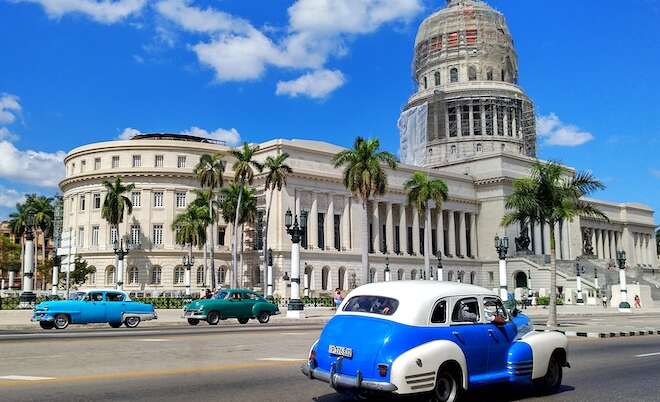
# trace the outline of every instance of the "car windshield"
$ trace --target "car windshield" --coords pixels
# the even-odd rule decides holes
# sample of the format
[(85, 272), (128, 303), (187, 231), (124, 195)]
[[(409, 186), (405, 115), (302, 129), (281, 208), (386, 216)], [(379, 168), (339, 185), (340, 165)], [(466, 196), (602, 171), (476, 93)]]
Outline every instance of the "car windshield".
[(224, 291), (219, 291), (218, 293), (217, 291), (213, 297), (213, 299), (221, 300), (227, 298), (228, 292)]
[(369, 313), (383, 315), (392, 315), (398, 309), (399, 301), (395, 299), (381, 296), (369, 296), (363, 295), (353, 297), (347, 302), (343, 309), (346, 312), (356, 312)]
[(71, 293), (70, 294), (68, 300), (77, 301), (82, 300), (85, 298), (86, 292), (73, 292)]

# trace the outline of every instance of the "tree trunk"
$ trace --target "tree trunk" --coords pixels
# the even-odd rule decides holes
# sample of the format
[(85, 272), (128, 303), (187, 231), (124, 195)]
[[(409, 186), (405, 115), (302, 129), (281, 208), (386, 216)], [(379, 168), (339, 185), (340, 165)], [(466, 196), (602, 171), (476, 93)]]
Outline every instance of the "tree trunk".
[(238, 264), (237, 260), (238, 230), (238, 224), (240, 213), (242, 197), (243, 187), (243, 182), (241, 181), (239, 188), (239, 196), (237, 201), (235, 219), (234, 224), (234, 228), (232, 248), (232, 287), (237, 287), (238, 282), (237, 273)]
[(215, 220), (213, 216), (213, 208), (212, 210), (213, 202), (213, 194), (212, 190), (209, 199), (209, 212), (211, 220), (211, 231), (209, 239), (210, 243), (210, 248), (209, 252), (210, 256), (210, 266), (211, 286), (212, 290), (216, 288), (216, 284), (215, 261), (214, 257), (215, 239)]
[(273, 195), (272, 189), (267, 196), (269, 195), (269, 197), (266, 214), (264, 225), (263, 234), (263, 254), (264, 262), (263, 266), (264, 278), (265, 280), (266, 278), (268, 267), (268, 241), (267, 243), (268, 235), (268, 227), (270, 214), (271, 210)]
[(426, 276), (427, 279), (430, 279), (431, 273), (430, 261), (431, 247), (431, 215), (429, 206), (427, 201), (425, 208), (425, 231), (424, 242), (424, 260)]
[[(208, 286), (207, 280), (206, 279), (206, 275), (210, 275), (210, 272), (208, 268), (208, 254), (207, 256), (208, 248), (208, 244), (205, 244), (203, 251), (204, 265), (205, 275), (204, 286)], [(208, 229), (207, 227), (207, 231), (208, 233)]]
[(554, 222), (552, 223), (548, 222), (550, 229), (550, 289), (549, 314), (547, 324), (548, 327), (557, 327), (557, 303), (556, 280), (557, 282), (556, 273), (556, 256), (555, 249), (556, 251)]
[(362, 205), (363, 218), (362, 233), (361, 256), (362, 267), (361, 278), (361, 284), (369, 283), (369, 258), (368, 254), (369, 250), (369, 235), (368, 230), (369, 226), (368, 221), (368, 217), (367, 200), (363, 200)]

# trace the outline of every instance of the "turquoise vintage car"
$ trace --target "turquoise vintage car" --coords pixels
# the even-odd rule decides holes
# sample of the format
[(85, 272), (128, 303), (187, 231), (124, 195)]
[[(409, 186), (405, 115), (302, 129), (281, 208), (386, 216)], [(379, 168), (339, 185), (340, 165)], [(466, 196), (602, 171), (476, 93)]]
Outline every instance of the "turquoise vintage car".
[(158, 319), (153, 305), (134, 301), (123, 291), (111, 290), (90, 290), (83, 292), (76, 292), (72, 294), (69, 300), (42, 302), (34, 307), (32, 321), (37, 321), (43, 329), (65, 329), (70, 324), (107, 323), (114, 328), (119, 328), (123, 323), (126, 327), (135, 328), (143, 321)]
[(201, 321), (206, 321), (211, 325), (217, 325), (219, 321), (229, 318), (236, 318), (240, 324), (246, 324), (249, 320), (255, 318), (262, 324), (269, 322), (270, 316), (280, 314), (280, 312), (277, 305), (269, 302), (260, 295), (252, 291), (244, 289), (229, 289), (219, 291), (211, 299), (202, 299), (194, 301), (184, 307), (183, 319), (185, 317), (190, 325), (196, 325)]

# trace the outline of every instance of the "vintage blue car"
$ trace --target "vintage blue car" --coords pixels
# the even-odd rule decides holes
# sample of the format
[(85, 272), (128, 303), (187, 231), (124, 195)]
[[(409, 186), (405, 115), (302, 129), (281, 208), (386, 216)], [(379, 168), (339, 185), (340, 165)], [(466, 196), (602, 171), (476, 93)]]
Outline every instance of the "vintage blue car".
[(569, 367), (567, 359), (567, 338), (559, 332), (534, 332), (527, 317), (515, 311), (508, 313), (497, 294), (484, 288), (459, 283), (431, 281), (391, 281), (364, 285), (352, 291), (341, 304), (336, 315), (327, 324), (310, 351), (308, 361), (302, 368), (303, 373), (311, 379), (327, 382), (336, 390), (353, 396), (371, 392), (385, 392), (399, 395), (428, 394), (431, 400), (442, 402), (457, 401), (462, 392), (479, 386), (497, 383), (533, 383), (543, 393), (557, 392), (562, 382), (562, 367)]
[(157, 319), (157, 314), (154, 309), (153, 305), (132, 301), (125, 292), (114, 290), (90, 290), (83, 292), (76, 292), (72, 294), (69, 300), (55, 301), (45, 301), (35, 306), (33, 313), (32, 321), (38, 321), (42, 329), (65, 329), (70, 324), (107, 323), (114, 328), (119, 328), (123, 323), (126, 327), (135, 328), (142, 321)]

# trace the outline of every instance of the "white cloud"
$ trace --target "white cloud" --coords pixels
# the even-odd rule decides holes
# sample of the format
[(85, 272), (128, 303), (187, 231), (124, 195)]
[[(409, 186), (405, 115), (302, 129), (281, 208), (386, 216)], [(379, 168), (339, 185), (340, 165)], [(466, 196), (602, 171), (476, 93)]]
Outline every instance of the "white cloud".
[(650, 171), (651, 175), (655, 176), (656, 177), (660, 178), (660, 169), (651, 169)]
[[(195, 136), (223, 142), (230, 146), (236, 145), (241, 142), (240, 133), (234, 128), (226, 129), (220, 128), (210, 131), (194, 126), (190, 127), (192, 128), (179, 132), (179, 134)], [(125, 128), (119, 136), (118, 139), (123, 140), (131, 139), (134, 135), (143, 134), (141, 131), (133, 128)]]
[(147, 3), (147, 0), (13, 0), (20, 2), (27, 2), (40, 4), (51, 18), (60, 18), (66, 14), (73, 13), (83, 14), (98, 22), (108, 24), (117, 22), (141, 11)]
[(0, 140), (5, 140), (13, 142), (18, 140), (19, 136), (11, 131), (5, 127), (0, 127)]
[(58, 183), (64, 176), (64, 166), (63, 161), (66, 154), (62, 151), (52, 153), (29, 150), (22, 151), (18, 149), (11, 143), (7, 141), (0, 141), (0, 171), (0, 177), (23, 182), (43, 187), (57, 187)]
[(14, 208), (17, 202), (24, 202), (25, 195), (13, 189), (8, 189), (0, 186), (0, 207)]
[(573, 125), (563, 123), (555, 113), (550, 113), (549, 115), (537, 117), (537, 132), (539, 137), (543, 139), (545, 144), (549, 145), (564, 146), (577, 146), (593, 140), (594, 136), (589, 132), (580, 129)]
[(133, 136), (141, 134), (142, 133), (138, 130), (133, 128), (125, 128), (122, 132), (118, 137), (118, 139), (123, 140), (128, 140), (132, 138)]
[[(192, 0), (160, 0), (155, 7), (161, 15), (188, 31), (208, 35), (206, 40), (191, 46), (198, 58), (199, 62), (212, 68), (218, 81), (243, 81), (260, 79), (268, 67), (302, 70), (315, 70), (326, 71), (324, 67), (330, 57), (341, 57), (347, 53), (347, 42), (357, 35), (370, 33), (389, 23), (409, 21), (423, 10), (422, 0), (296, 0), (288, 10), (289, 22), (284, 35), (278, 35), (280, 31), (266, 26), (261, 31), (245, 20), (210, 7), (203, 9), (194, 6)], [(287, 84), (297, 82), (300, 86), (304, 77), (319, 73), (315, 71), (292, 81), (278, 83), (278, 91)], [(309, 89), (299, 93), (328, 93), (327, 87), (314, 90)], [(336, 73), (334, 77), (335, 89), (339, 87)], [(320, 83), (327, 85), (327, 80)]]
[(296, 97), (300, 95), (318, 99), (324, 98), (345, 83), (344, 75), (339, 70), (317, 70), (306, 74), (294, 80), (288, 81), (281, 81), (277, 83), (276, 95), (288, 95), (292, 97)]
[(19, 98), (17, 96), (5, 93), (0, 93), (0, 124), (10, 124), (14, 122), (16, 118), (16, 114), (20, 113), (21, 109), (21, 106), (19, 102)]

